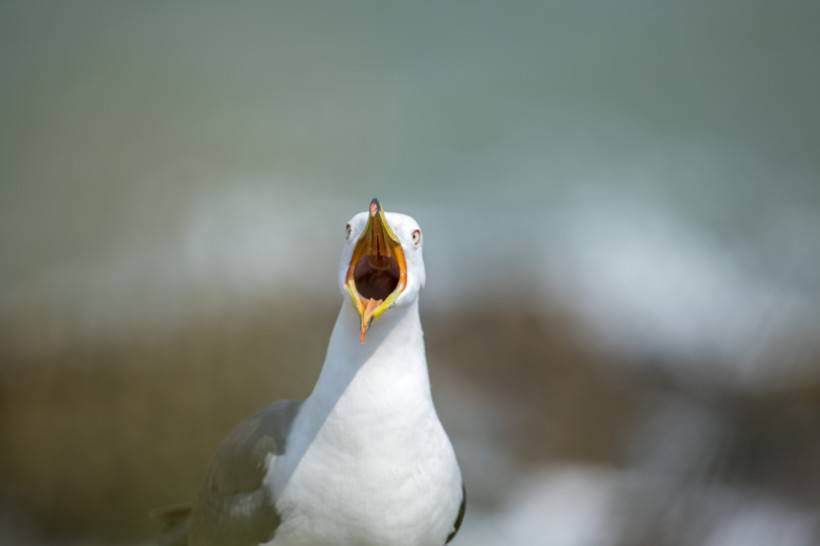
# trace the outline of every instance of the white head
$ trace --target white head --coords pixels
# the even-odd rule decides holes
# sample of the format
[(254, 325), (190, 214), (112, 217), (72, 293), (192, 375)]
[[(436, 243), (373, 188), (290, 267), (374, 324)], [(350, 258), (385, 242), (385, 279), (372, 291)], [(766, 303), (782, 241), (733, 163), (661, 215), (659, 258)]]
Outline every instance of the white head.
[(422, 232), (417, 222), (409, 216), (398, 213), (385, 213), (377, 199), (372, 199), (368, 211), (356, 214), (345, 227), (346, 239), (342, 254), (339, 276), (339, 287), (343, 294), (349, 296), (361, 319), (361, 342), (365, 340), (366, 333), (372, 322), (393, 306), (402, 307), (416, 301), (425, 282), (425, 270), (422, 253)]

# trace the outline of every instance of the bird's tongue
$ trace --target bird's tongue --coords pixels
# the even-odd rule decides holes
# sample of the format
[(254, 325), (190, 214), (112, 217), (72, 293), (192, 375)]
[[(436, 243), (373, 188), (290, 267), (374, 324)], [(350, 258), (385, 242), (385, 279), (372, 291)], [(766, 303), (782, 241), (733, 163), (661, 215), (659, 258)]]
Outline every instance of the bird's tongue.
[(360, 343), (365, 343), (366, 333), (372, 319), (373, 314), (376, 309), (383, 301), (382, 299), (377, 299), (367, 298), (365, 301), (365, 306), (361, 316), (361, 320)]

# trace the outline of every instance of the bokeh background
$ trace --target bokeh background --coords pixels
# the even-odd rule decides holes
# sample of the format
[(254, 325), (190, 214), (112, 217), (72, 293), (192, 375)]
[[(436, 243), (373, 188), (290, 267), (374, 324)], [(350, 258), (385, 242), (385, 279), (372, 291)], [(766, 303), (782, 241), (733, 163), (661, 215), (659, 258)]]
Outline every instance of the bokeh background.
[(460, 2), (32, 2), (3, 0), (0, 14), (0, 543), (21, 545), (144, 544), (158, 528), (147, 512), (192, 497), (216, 444), (235, 422), (276, 398), (306, 396), (317, 375), (340, 298), (335, 282), (344, 223), (377, 195), (389, 209), (413, 214), (424, 228), (428, 283), (422, 302), (434, 396), (460, 456), (470, 496), (468, 515), (455, 545), (636, 546), (799, 546), (820, 542), (820, 3), (801, 0)]

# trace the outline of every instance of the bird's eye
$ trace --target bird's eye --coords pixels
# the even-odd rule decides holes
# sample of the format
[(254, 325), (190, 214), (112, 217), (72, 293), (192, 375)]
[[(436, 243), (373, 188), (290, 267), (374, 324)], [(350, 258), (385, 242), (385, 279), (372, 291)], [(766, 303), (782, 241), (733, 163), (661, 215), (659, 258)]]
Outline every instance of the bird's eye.
[(417, 229), (415, 229), (412, 233), (412, 241), (415, 246), (419, 246), (421, 242), (421, 230)]
[(345, 227), (345, 236), (346, 240), (349, 240), (351, 236), (352, 232), (352, 228), (350, 224), (347, 224)]

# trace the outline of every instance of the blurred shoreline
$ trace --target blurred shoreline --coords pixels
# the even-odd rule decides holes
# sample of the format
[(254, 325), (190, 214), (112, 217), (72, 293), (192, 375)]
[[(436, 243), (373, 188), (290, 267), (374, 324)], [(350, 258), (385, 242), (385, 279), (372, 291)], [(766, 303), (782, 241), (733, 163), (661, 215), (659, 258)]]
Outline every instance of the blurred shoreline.
[[(728, 491), (748, 489), (814, 510), (820, 505), (820, 474), (814, 461), (820, 459), (820, 374), (778, 391), (756, 392), (730, 384), (701, 385), (653, 364), (622, 362), (626, 357), (588, 347), (583, 326), (561, 311), (545, 312), (526, 307), (489, 305), (449, 312), (423, 311), (435, 400), (462, 458), (478, 529), (507, 504), (510, 485), (549, 464), (560, 473), (562, 468), (604, 468), (629, 473), (639, 480), (664, 480), (671, 485), (640, 492), (641, 497), (676, 487), (724, 488)], [(153, 507), (185, 501), (194, 492), (214, 446), (234, 423), (276, 398), (306, 396), (320, 368), (327, 336), (337, 312), (331, 304), (307, 304), (279, 305), (264, 302), (220, 312), (216, 310), (170, 328), (111, 340), (72, 338), (48, 353), (20, 354), (2, 344), (0, 379), (0, 436), (6, 449), (0, 455), (0, 497), (36, 521), (36, 528), (54, 539), (77, 537), (98, 542), (130, 542), (150, 536), (152, 522), (145, 516)], [(631, 526), (653, 527), (649, 504), (624, 520)], [(702, 534), (713, 524), (701, 516)], [(689, 544), (674, 540), (652, 544)]]

